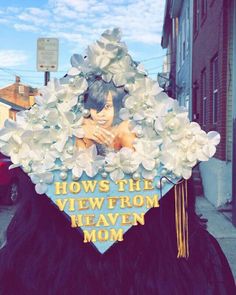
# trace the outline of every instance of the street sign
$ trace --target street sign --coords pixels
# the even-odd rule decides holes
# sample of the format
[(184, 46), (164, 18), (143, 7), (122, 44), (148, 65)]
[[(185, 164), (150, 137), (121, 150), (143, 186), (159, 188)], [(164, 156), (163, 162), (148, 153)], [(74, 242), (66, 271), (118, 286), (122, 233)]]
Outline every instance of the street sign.
[(58, 68), (58, 58), (59, 40), (56, 38), (39, 38), (37, 41), (37, 71), (46, 72), (56, 72)]

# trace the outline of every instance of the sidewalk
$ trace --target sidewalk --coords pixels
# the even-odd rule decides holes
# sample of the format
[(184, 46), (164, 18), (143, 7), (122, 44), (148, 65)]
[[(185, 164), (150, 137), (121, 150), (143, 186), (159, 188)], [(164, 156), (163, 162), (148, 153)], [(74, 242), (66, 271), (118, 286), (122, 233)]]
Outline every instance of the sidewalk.
[(229, 263), (236, 282), (236, 228), (232, 224), (222, 213), (218, 212), (216, 208), (204, 197), (201, 196), (196, 198), (196, 210), (197, 214), (202, 214), (204, 218), (208, 218), (207, 226), (207, 230), (216, 238), (222, 249)]
[(5, 240), (5, 232), (11, 220), (14, 215), (16, 208), (15, 206), (0, 206), (0, 249), (3, 244)]

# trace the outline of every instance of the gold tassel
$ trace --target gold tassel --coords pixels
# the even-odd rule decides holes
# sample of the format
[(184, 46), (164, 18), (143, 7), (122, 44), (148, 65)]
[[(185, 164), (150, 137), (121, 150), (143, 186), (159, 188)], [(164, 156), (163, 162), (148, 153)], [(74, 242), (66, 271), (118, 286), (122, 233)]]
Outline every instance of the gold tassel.
[(178, 252), (177, 257), (180, 258), (185, 257), (183, 258), (188, 258), (189, 256), (188, 226), (187, 199), (187, 181), (185, 180), (175, 185), (175, 216), (176, 228), (177, 244)]

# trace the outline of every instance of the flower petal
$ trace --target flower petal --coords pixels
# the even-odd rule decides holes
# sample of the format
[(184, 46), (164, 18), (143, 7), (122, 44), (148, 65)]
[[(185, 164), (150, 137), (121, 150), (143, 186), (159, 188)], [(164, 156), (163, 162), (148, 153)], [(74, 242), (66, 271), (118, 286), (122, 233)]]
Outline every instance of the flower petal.
[(209, 132), (208, 132), (207, 136), (209, 140), (210, 140), (212, 144), (217, 145), (219, 144), (221, 138), (219, 133), (215, 131), (211, 131)]
[(123, 172), (121, 169), (118, 169), (114, 170), (114, 171), (110, 173), (110, 177), (114, 182), (123, 178), (124, 177), (124, 173)]
[(35, 187), (35, 189), (38, 194), (42, 194), (46, 193), (48, 188), (47, 184), (43, 183), (37, 183)]

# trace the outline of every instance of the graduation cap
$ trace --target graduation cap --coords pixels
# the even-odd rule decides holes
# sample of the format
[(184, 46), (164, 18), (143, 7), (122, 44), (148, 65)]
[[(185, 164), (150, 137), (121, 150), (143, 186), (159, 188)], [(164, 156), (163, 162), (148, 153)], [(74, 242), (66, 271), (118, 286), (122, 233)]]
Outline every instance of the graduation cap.
[(0, 151), (11, 158), (12, 163), (11, 168), (20, 166), (30, 177), (38, 194), (46, 194), (71, 221), (71, 226), (76, 227), (84, 233), (84, 242), (92, 242), (100, 253), (104, 253), (113, 244), (124, 239), (123, 235), (133, 226), (144, 225), (145, 214), (150, 208), (159, 206), (159, 199), (163, 196), (174, 186), (175, 194), (176, 233), (177, 235), (178, 257), (189, 257), (188, 240), (187, 192), (187, 179), (191, 178), (192, 168), (200, 161), (206, 161), (213, 156), (221, 137), (216, 131), (204, 132), (196, 122), (190, 122), (187, 109), (181, 107), (160, 88), (157, 82), (149, 78), (142, 65), (132, 59), (118, 29), (106, 30), (98, 40), (87, 48), (86, 57), (76, 54), (71, 57), (72, 66), (65, 77), (53, 80), (40, 90), (31, 109), (18, 112), (15, 121), (7, 120), (4, 127), (0, 132)]

